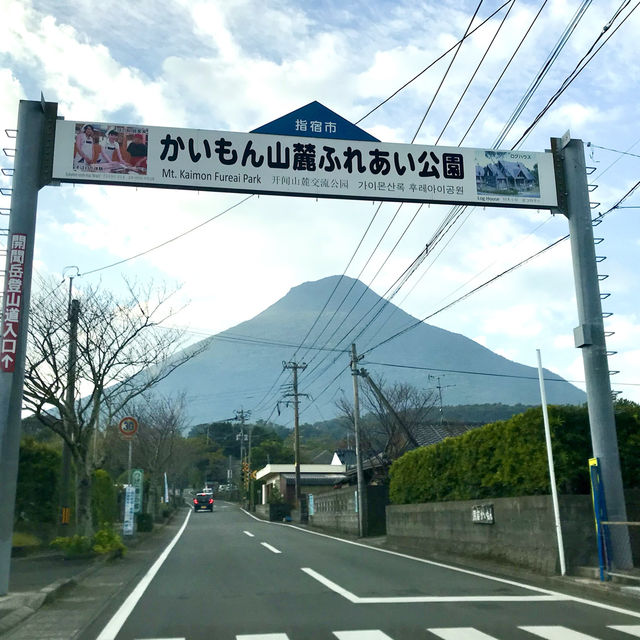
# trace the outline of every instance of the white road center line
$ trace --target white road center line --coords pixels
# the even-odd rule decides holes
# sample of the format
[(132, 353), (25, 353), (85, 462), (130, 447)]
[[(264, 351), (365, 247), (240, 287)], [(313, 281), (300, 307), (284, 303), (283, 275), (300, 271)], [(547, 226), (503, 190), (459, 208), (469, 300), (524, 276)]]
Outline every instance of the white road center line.
[(433, 603), (456, 602), (542, 602), (571, 600), (570, 596), (556, 595), (541, 596), (537, 595), (531, 596), (422, 596), (380, 597), (359, 597), (310, 568), (301, 568), (301, 570), (341, 596), (353, 603), (360, 604), (387, 604), (410, 603)]
[(596, 637), (572, 630), (562, 626), (522, 626), (518, 628), (537, 636), (549, 640), (598, 640)]
[(429, 628), (426, 630), (444, 640), (496, 640), (495, 637), (473, 628), (467, 627), (463, 627), (461, 628)]
[(251, 537), (255, 537), (253, 533), (250, 532), (245, 530), (244, 532), (247, 536)]
[(276, 548), (265, 542), (262, 542), (261, 545), (265, 547), (274, 553), (278, 554), (282, 553), (281, 551)]
[(336, 631), (332, 633), (340, 640), (393, 640), (392, 638), (383, 632), (378, 630), (358, 630), (354, 631)]

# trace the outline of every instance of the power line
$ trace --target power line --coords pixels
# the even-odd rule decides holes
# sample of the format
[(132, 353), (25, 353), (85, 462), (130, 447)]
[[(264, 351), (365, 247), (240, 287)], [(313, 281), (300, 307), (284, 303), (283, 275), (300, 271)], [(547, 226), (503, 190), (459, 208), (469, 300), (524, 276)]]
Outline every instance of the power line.
[(457, 46), (454, 54), (433, 96), (410, 143), (414, 143), (442, 87), (457, 56), (461, 49), (463, 41), (469, 33), (474, 20), (482, 4), (483, 0), (480, 0), (472, 17), (465, 31), (465, 34), (460, 42)]
[(219, 218), (230, 211), (244, 203), (256, 195), (252, 194), (212, 217), (200, 224), (164, 242), (144, 251), (129, 257), (107, 265), (89, 271), (78, 275), (81, 276), (86, 276), (114, 267), (140, 257), (167, 245), (185, 236)]
[(599, 41), (609, 30), (624, 8), (630, 4), (630, 0), (625, 0), (610, 20), (603, 28), (587, 52), (576, 65), (571, 73), (565, 78), (560, 87), (534, 119), (533, 121), (516, 142), (512, 148), (516, 148), (527, 136), (558, 99), (587, 66), (590, 62), (617, 31), (627, 20), (640, 4), (640, 1), (633, 7), (618, 26), (610, 32), (602, 44), (594, 51), (594, 49)]
[(474, 33), (488, 22), (506, 6), (512, 2), (512, 0), (507, 0), (475, 28), (467, 33), (464, 38), (456, 43), (428, 65), (421, 71), (395, 91), (391, 95), (376, 106), (359, 119), (354, 124), (358, 124), (368, 117), (381, 107), (392, 99), (399, 93), (431, 68), (462, 43), (464, 39), (468, 38)]
[(601, 219), (610, 213), (614, 210), (620, 207), (621, 203), (625, 201), (629, 197), (636, 191), (640, 185), (640, 180), (636, 184), (630, 188), (617, 202), (606, 211), (598, 215), (594, 220)]
[[(627, 152), (629, 151), (624, 151), (613, 149), (607, 147), (601, 146), (596, 145), (588, 141), (585, 146), (600, 149), (610, 151), (621, 155), (632, 156), (630, 157), (640, 158), (640, 155), (631, 153)], [(637, 141), (631, 148), (636, 145)]]
[[(401, 204), (397, 209), (393, 217), (360, 272), (345, 295), (338, 308), (344, 303), (373, 257), (397, 216), (402, 206)], [(365, 288), (361, 294), (344, 317), (325, 342), (324, 346), (326, 347), (354, 310), (366, 292)], [(374, 276), (370, 281), (368, 286), (370, 286), (379, 274), (381, 270), (389, 259), (400, 241), (416, 217), (423, 205), (420, 205), (413, 216), (411, 221), (402, 234)], [(339, 309), (336, 309), (327, 324), (325, 328), (327, 328)], [(335, 344), (338, 345), (348, 336), (349, 332)], [(322, 361), (309, 372), (310, 374), (318, 368)], [(309, 363), (313, 362), (314, 356)]]
[(510, 66), (521, 47), (524, 43), (534, 25), (537, 21), (547, 3), (548, 0), (544, 0), (540, 8), (523, 36), (495, 82), (484, 101), (480, 107), (458, 144), (458, 146), (462, 146), (462, 144), (480, 115)]
[[(303, 339), (304, 342), (318, 322), (326, 309), (330, 301), (336, 292), (344, 278), (347, 271), (354, 259), (379, 212), (383, 203), (381, 201), (367, 227), (349, 261), (343, 272), (324, 305), (316, 317), (313, 323)], [(346, 297), (339, 303), (331, 317), (326, 324), (324, 328), (313, 341), (312, 345), (316, 344), (320, 337), (328, 327), (333, 318), (346, 298)], [(299, 349), (296, 349), (293, 358), (297, 355)], [(352, 289), (348, 289), (347, 296)]]
[[(504, 138), (514, 125), (518, 117), (549, 70), (578, 24), (591, 0), (584, 0), (581, 8), (577, 11), (572, 20), (563, 33), (560, 39), (538, 73), (536, 79), (530, 86), (505, 125), (500, 135), (494, 143), (493, 148), (498, 148)], [(451, 209), (430, 240), (427, 245), (432, 256), (435, 247), (454, 226), (468, 207), (457, 205)], [(487, 103), (490, 97), (539, 17), (548, 0), (545, 0), (526, 31), (490, 92), (460, 142), (461, 144)], [(431, 267), (445, 249), (442, 249), (431, 262)], [(419, 256), (421, 262), (428, 257), (426, 253)], [(423, 274), (418, 282), (427, 274), (428, 268)], [(470, 213), (476, 208), (472, 208), (467, 215), (467, 219)], [(450, 244), (452, 237), (445, 247)], [(460, 226), (455, 233), (459, 232)]]
[[(229, 333), (220, 333), (216, 334), (176, 327), (172, 326), (158, 325), (159, 328), (170, 330), (181, 329), (193, 335), (213, 338), (216, 341), (234, 342), (251, 344), (261, 346), (293, 348), (297, 347), (296, 343), (291, 343), (246, 335)], [(339, 351), (336, 349), (299, 345), (308, 349), (332, 351)]]
[[(482, 0), (480, 0), (467, 28), (465, 35), (459, 43), (450, 50), (456, 49), (456, 52), (452, 60), (449, 64), (444, 74), (439, 86), (434, 95), (413, 137), (412, 142), (415, 140), (447, 76), (460, 50), (461, 45), (465, 38), (472, 33), (471, 26), (482, 4)], [(396, 217), (402, 207), (401, 203), (393, 218), (389, 224), (380, 240), (370, 255), (363, 268), (362, 268), (358, 277), (359, 278), (362, 274), (372, 258)], [(349, 289), (338, 306), (337, 306), (332, 315), (327, 322), (324, 329), (320, 333), (314, 342), (315, 343), (329, 326), (334, 317), (353, 289), (355, 283), (354, 281)], [(355, 308), (364, 293), (363, 293), (353, 306), (346, 316), (344, 317), (342, 321), (327, 340), (324, 345), (326, 346), (331, 339), (337, 332)], [(382, 266), (377, 272), (369, 284), (369, 287), (379, 274), (382, 268), (386, 263), (397, 246), (399, 241), (396, 244), (385, 260)], [(320, 313), (316, 318), (312, 327), (307, 333), (308, 335), (319, 319), (324, 310), (328, 304), (329, 300), (328, 299)], [(400, 238), (401, 239), (407, 231), (415, 218), (415, 214), (414, 216)], [(331, 295), (332, 297), (335, 292), (342, 279), (342, 276), (339, 282), (338, 282)], [(310, 373), (316, 370), (322, 362), (322, 361), (313, 368)], [(357, 322), (355, 326), (362, 321), (362, 319)], [(356, 122), (360, 122), (363, 118)], [(315, 357), (311, 359), (311, 363)], [(346, 268), (344, 273), (346, 273)]]
[[(448, 373), (454, 373), (468, 375), (474, 375), (505, 378), (533, 380), (539, 380), (538, 375), (532, 376), (513, 374), (504, 374), (482, 371), (461, 370), (436, 367), (428, 367), (413, 365), (405, 365), (401, 364), (371, 361), (368, 360), (364, 363), (371, 365), (417, 370), (432, 371)], [(570, 380), (559, 378), (553, 378), (545, 377), (544, 380), (551, 382), (558, 382), (574, 384), (584, 384), (585, 380)]]
[[(412, 144), (417, 137), (425, 120), (429, 113), (442, 87), (461, 48), (462, 44), (469, 32), (476, 16), (482, 5), (483, 0), (480, 0), (473, 14), (465, 31), (465, 35), (459, 43), (456, 48), (455, 54), (447, 67), (439, 84), (419, 124), (411, 141)], [(371, 285), (391, 256), (415, 219), (422, 206), (420, 206), (398, 240), (385, 259), (383, 263), (371, 280), (369, 286)], [(402, 202), (398, 207), (392, 219), (365, 264), (362, 268), (358, 277), (359, 279), (391, 227), (402, 207)], [(353, 311), (366, 291), (364, 291), (344, 318), (325, 343), (325, 347), (331, 339), (337, 332)], [(355, 281), (328, 322), (325, 326), (326, 329), (342, 304), (346, 299), (355, 285)], [(321, 360), (310, 372), (316, 371), (322, 362)], [(339, 340), (337, 344), (339, 344), (348, 336), (348, 332), (344, 339)], [(360, 320), (355, 325), (359, 324)]]
[(498, 28), (495, 32), (490, 42), (460, 96), (458, 100), (436, 140), (434, 144), (437, 145), (456, 112), (477, 74), (484, 61), (506, 21), (511, 11), (515, 5), (515, 0), (512, 3), (503, 17)]
[[(439, 241), (444, 235), (455, 223), (460, 217), (464, 211), (465, 211), (466, 207), (456, 206), (451, 211), (445, 220), (440, 226), (434, 235), (430, 243), (428, 243), (429, 250), (432, 250)], [(387, 300), (378, 312), (370, 322), (360, 331), (359, 336), (365, 331), (384, 309), (389, 302), (389, 300)], [(413, 138), (414, 141), (417, 136), (419, 131), (434, 101), (436, 96), (435, 95), (428, 107), (426, 112)], [(361, 299), (362, 295), (360, 297), (349, 313), (343, 320), (343, 321), (333, 333), (325, 343), (325, 347), (336, 332), (353, 310), (357, 304), (357, 302)], [(534, 20), (525, 34), (524, 38), (521, 41), (516, 50), (517, 51), (524, 40), (528, 34), (531, 28), (537, 19), (540, 14), (541, 9), (536, 16)], [(452, 65), (453, 61), (451, 61), (439, 86), (437, 92), (436, 90), (436, 95), (441, 87)], [(416, 260), (419, 260), (421, 263), (426, 257), (428, 251), (426, 251), (421, 253)], [(319, 375), (316, 379), (322, 376), (326, 370), (336, 362), (337, 358), (335, 358), (332, 363), (329, 364)], [(341, 303), (338, 308), (341, 306), (355, 285), (355, 282), (354, 282)], [(322, 362), (326, 359), (326, 355), (325, 358), (318, 363), (310, 372), (311, 373), (317, 370)], [(353, 327), (352, 330), (362, 321), (371, 310), (360, 319)], [(463, 38), (458, 45), (458, 49), (456, 52), (456, 56), (458, 54), (460, 43), (465, 39)], [(366, 264), (368, 264), (370, 260), (375, 252), (374, 250)], [(481, 1), (476, 10), (476, 14), (479, 9), (482, 3)], [(337, 312), (337, 308), (329, 322), (331, 321)], [(340, 344), (344, 338), (343, 338), (336, 344)], [(397, 211), (398, 212), (402, 206), (401, 204)], [(389, 227), (386, 228), (385, 235), (388, 230)], [(397, 293), (399, 289), (394, 292), (394, 294)], [(547, 2), (543, 3), (543, 8), (546, 3)], [(325, 328), (329, 326), (328, 322)], [(380, 271), (375, 275), (377, 276)], [(312, 362), (315, 357), (312, 358)], [(512, 61), (510, 60), (508, 64)], [(415, 271), (416, 266), (413, 271)], [(364, 271), (362, 270), (360, 274)], [(587, 2), (589, 1), (591, 0), (587, 0)], [(511, 59), (513, 59), (513, 55), (512, 57)], [(455, 55), (454, 58), (455, 61)], [(495, 84), (494, 87), (495, 89)], [(486, 100), (485, 103), (486, 105)], [(394, 218), (395, 220), (395, 215)], [(405, 282), (406, 284), (406, 279)], [(415, 259), (414, 262), (415, 263)]]
[(561, 243), (569, 238), (569, 235), (565, 235), (551, 244), (513, 266), (490, 279), (448, 304), (434, 312), (415, 322), (382, 341), (373, 347), (368, 349), (363, 353), (369, 353), (374, 350), (396, 338), (426, 321), (439, 313), (448, 309), (470, 296), (474, 293), (487, 286), (503, 276), (517, 269), (531, 260)]
[[(586, 9), (590, 3), (590, 0), (585, 0), (569, 25), (565, 30), (560, 40), (550, 55), (545, 62), (534, 83), (530, 86), (515, 112), (510, 119), (511, 123), (515, 123), (519, 114), (528, 102), (538, 86), (542, 79), (546, 74), (555, 60), (558, 56), (560, 52), (564, 47), (568, 39), (575, 29)], [(452, 228), (455, 223), (460, 217), (465, 209), (465, 207), (455, 207), (450, 213), (443, 223), (434, 237), (433, 241), (430, 245), (431, 250), (450, 228)], [(526, 38), (545, 5), (546, 5), (546, 0), (545, 0), (526, 33), (511, 58), (507, 66), (510, 64), (525, 38)], [(508, 122), (503, 130), (504, 136), (513, 125)], [(382, 308), (371, 321), (368, 326), (372, 323), (382, 310)], [(497, 147), (501, 139), (499, 138), (496, 144)], [(422, 255), (422, 261), (426, 256), (427, 255)], [(365, 315), (355, 326), (364, 319)], [(366, 325), (360, 334), (367, 328)], [(481, 110), (487, 102), (486, 100)], [(465, 134), (465, 137), (469, 130), (469, 128)], [(464, 38), (459, 42), (463, 42)], [(536, 126), (534, 122), (532, 126)], [(452, 67), (450, 63), (449, 68)], [(431, 103), (433, 105), (433, 99)], [(477, 119), (477, 115), (474, 121)], [(481, 286), (486, 286), (486, 284)]]

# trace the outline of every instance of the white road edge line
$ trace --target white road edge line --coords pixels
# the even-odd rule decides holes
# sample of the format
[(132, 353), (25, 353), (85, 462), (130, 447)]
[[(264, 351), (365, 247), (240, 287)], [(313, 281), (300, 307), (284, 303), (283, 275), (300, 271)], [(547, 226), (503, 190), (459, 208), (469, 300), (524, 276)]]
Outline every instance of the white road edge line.
[(181, 528), (169, 544), (129, 595), (95, 640), (114, 640), (122, 627), (140, 599), (154, 577), (185, 530), (192, 512), (190, 509)]
[(557, 601), (568, 601), (569, 597), (558, 595), (512, 596), (417, 596), (385, 597), (359, 597), (310, 568), (301, 568), (301, 570), (321, 583), (353, 603), (358, 604), (387, 604), (420, 603), (463, 602), (534, 602)]
[(357, 542), (306, 529), (290, 524), (270, 522), (257, 517), (241, 508), (244, 513), (258, 522), (268, 525), (272, 525), (294, 529), (301, 532), (331, 539), (343, 543), (365, 548), (374, 551), (405, 558), (418, 562), (435, 566), (501, 583), (523, 588), (552, 596), (560, 596), (565, 600), (599, 608), (633, 617), (640, 618), (640, 612), (610, 605), (599, 602), (529, 585), (519, 582), (488, 575), (475, 571), (461, 568), (430, 560), (413, 556), (390, 550), (372, 546)]
[(278, 554), (283, 553), (278, 549), (265, 542), (261, 542), (260, 544), (268, 549), (274, 553)]
[(255, 537), (253, 533), (250, 532), (245, 530), (244, 532), (247, 536), (251, 537)]

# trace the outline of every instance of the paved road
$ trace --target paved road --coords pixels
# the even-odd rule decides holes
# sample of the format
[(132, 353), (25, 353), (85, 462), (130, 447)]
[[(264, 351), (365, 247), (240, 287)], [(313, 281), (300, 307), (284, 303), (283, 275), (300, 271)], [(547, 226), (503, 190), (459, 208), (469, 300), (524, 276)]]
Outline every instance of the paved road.
[(82, 640), (322, 640), (412, 640), (440, 638), (447, 640), (520, 640), (542, 638), (550, 640), (611, 640), (640, 637), (640, 614), (584, 601), (511, 581), (497, 579), (340, 540), (291, 526), (261, 522), (232, 505), (217, 504), (214, 513), (191, 514), (154, 575), (147, 575), (134, 590), (132, 585), (120, 598), (114, 599), (95, 622), (78, 637)]

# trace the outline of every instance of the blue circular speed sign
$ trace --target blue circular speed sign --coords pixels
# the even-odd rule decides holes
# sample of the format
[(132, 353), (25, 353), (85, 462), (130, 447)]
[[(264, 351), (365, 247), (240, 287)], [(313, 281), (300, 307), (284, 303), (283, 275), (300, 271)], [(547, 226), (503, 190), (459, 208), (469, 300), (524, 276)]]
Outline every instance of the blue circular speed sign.
[(120, 421), (119, 425), (119, 429), (122, 434), (129, 437), (133, 436), (136, 432), (138, 428), (138, 423), (136, 419), (132, 417), (125, 417)]

